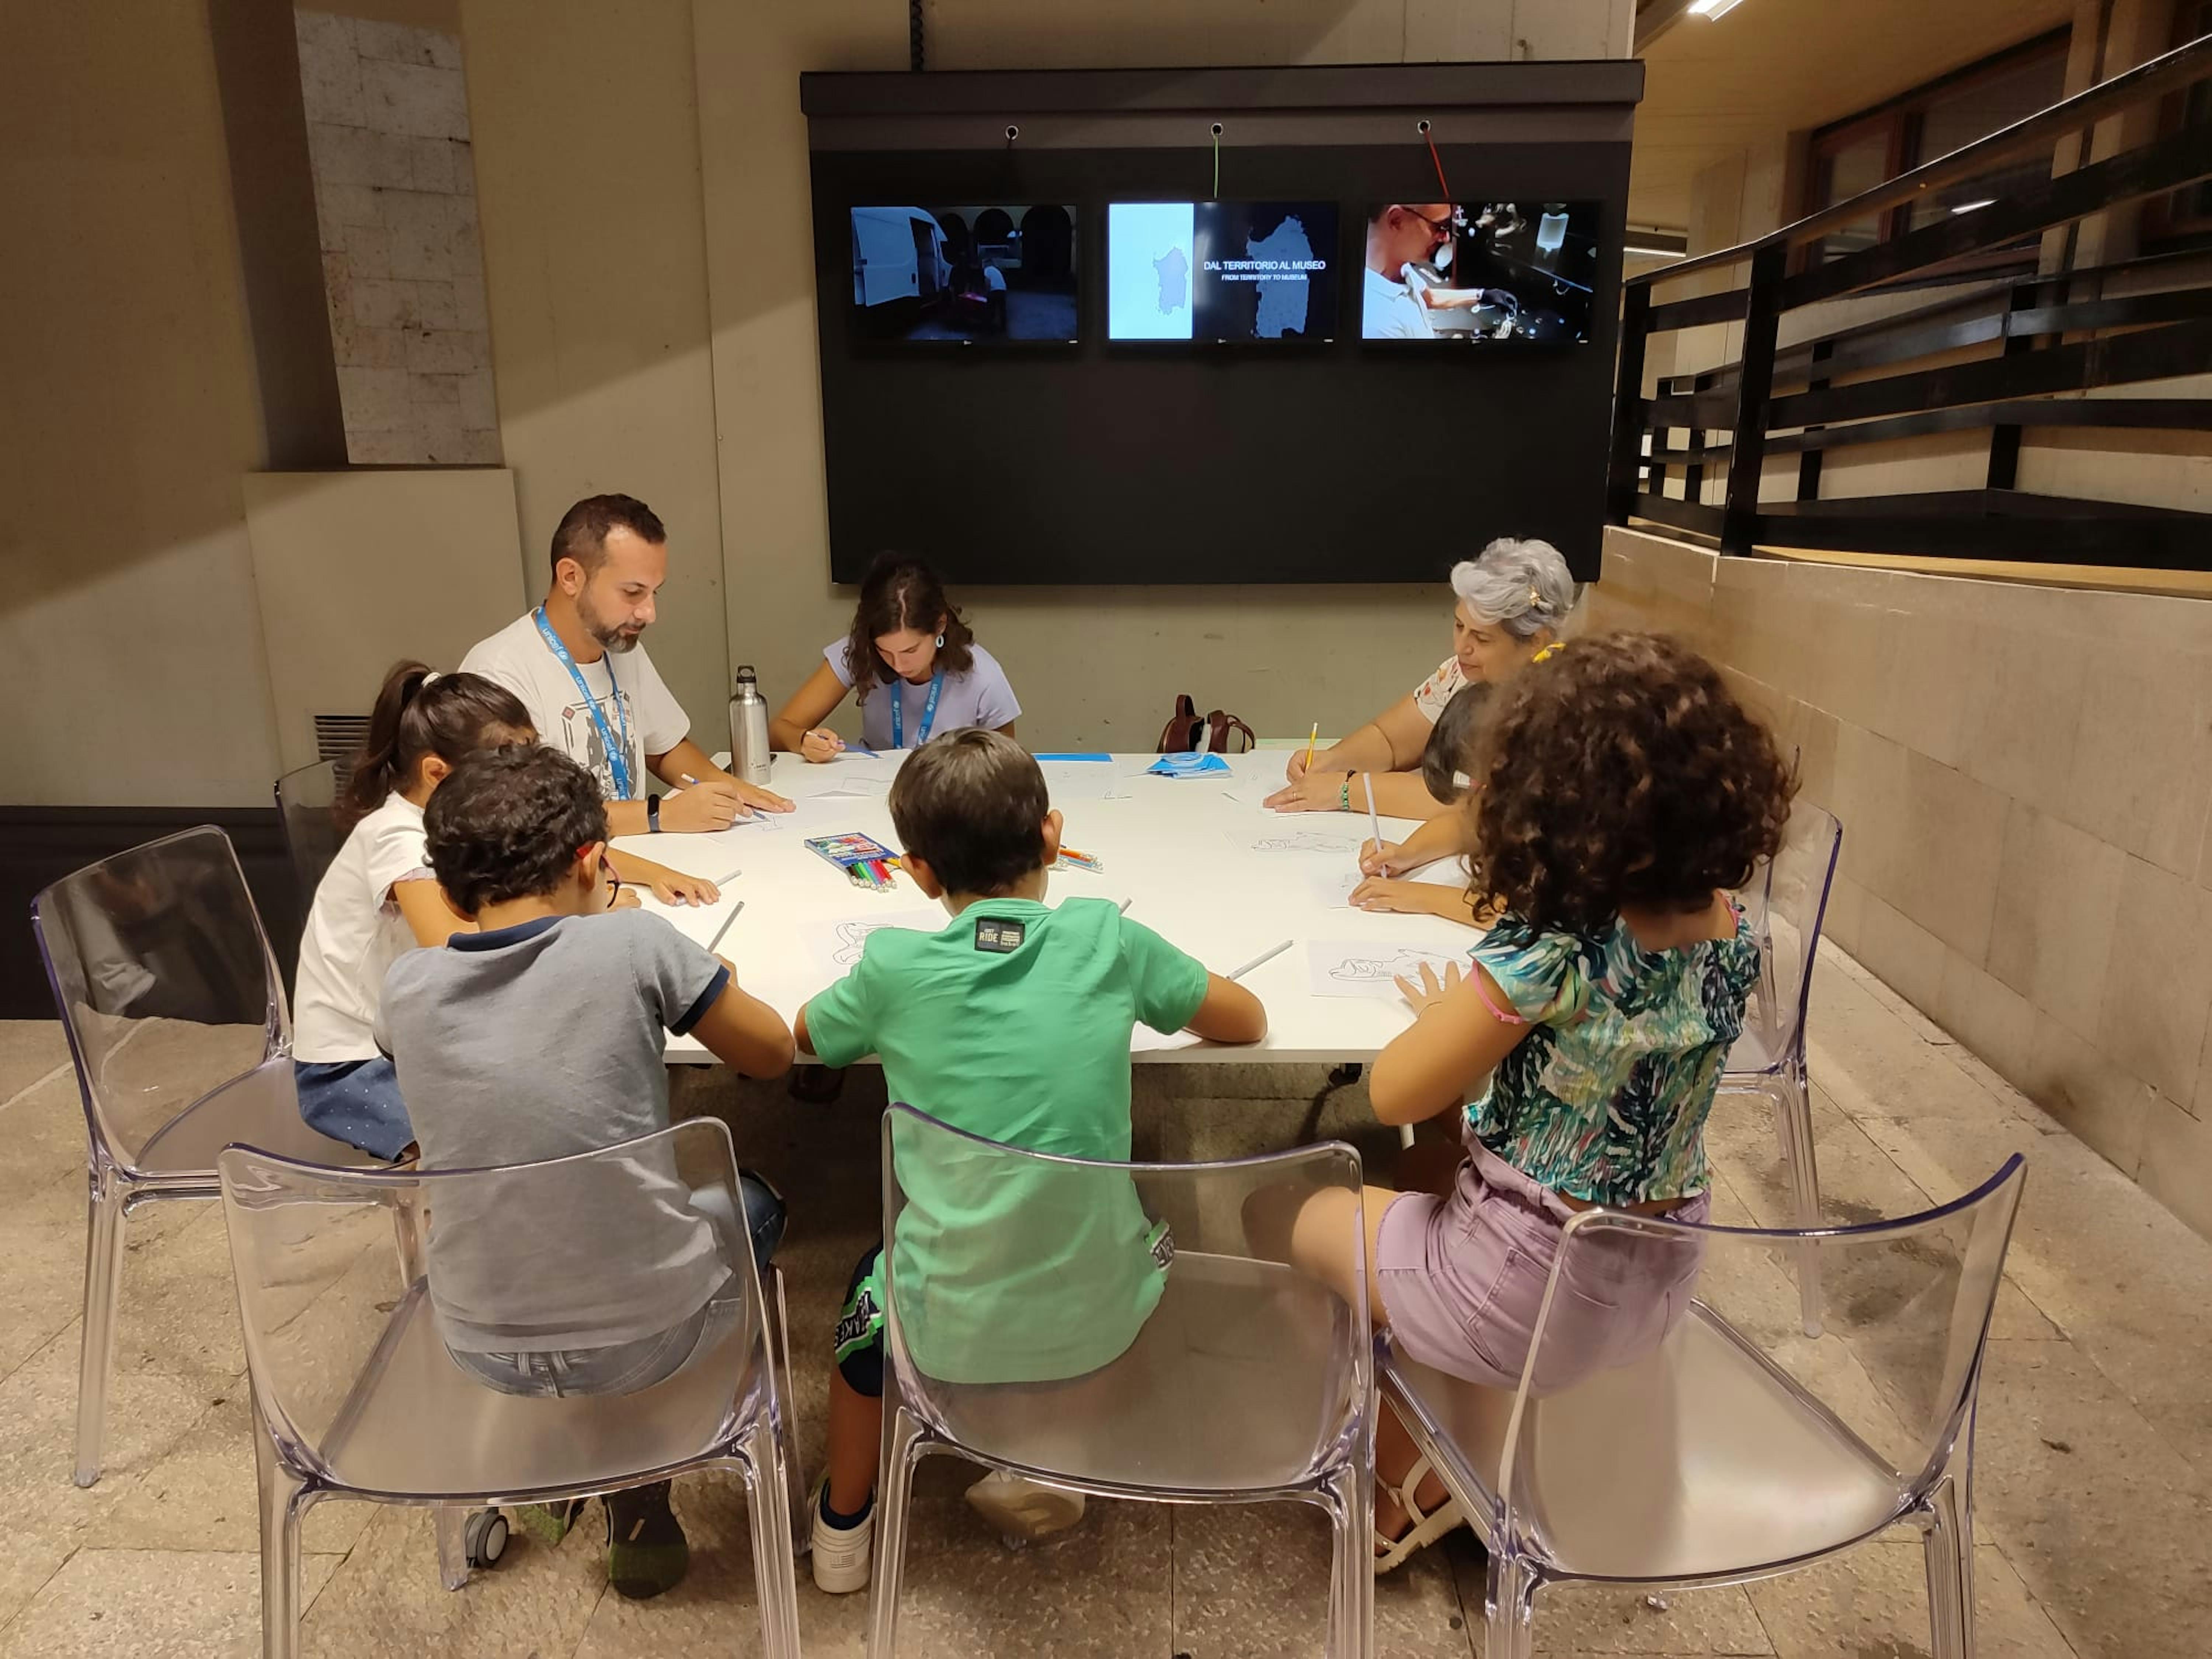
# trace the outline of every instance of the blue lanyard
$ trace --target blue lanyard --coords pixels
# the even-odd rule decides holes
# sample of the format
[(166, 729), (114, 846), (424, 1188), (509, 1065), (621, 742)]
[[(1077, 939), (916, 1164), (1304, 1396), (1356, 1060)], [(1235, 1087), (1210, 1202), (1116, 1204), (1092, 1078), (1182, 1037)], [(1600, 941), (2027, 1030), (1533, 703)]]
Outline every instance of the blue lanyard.
[(628, 749), (629, 732), (626, 707), (623, 702), (609, 656), (603, 655), (610, 682), (610, 700), (615, 703), (621, 734), (619, 747), (600, 707), (566, 646), (550, 626), (542, 605), (533, 611), (535, 624), (551, 652), (567, 670), (581, 696), (608, 754), (616, 799), (625, 800), (634, 799)]
[[(917, 738), (917, 747), (928, 741), (945, 678), (945, 671), (940, 666), (933, 675)], [(903, 679), (898, 679), (892, 687), (893, 695), (891, 720), (892, 733), (891, 747), (895, 750), (903, 748), (902, 734)]]

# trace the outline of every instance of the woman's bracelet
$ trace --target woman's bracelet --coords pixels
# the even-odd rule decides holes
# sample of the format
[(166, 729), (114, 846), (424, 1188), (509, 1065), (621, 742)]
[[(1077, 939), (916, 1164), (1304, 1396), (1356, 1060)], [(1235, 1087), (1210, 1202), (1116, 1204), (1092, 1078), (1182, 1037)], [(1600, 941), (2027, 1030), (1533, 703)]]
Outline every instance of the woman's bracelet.
[(1340, 785), (1339, 810), (1346, 812), (1351, 811), (1351, 780), (1354, 774), (1346, 772)]

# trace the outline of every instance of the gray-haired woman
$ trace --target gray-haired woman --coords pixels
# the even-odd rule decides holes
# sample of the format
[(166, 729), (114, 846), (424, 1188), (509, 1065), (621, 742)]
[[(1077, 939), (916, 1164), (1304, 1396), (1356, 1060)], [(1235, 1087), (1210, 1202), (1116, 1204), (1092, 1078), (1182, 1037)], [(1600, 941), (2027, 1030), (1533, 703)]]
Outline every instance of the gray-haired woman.
[(1426, 819), (1445, 810), (1424, 786), (1419, 770), (1430, 730), (1456, 692), (1468, 683), (1504, 681), (1555, 641), (1578, 596), (1578, 588), (1559, 551), (1545, 540), (1504, 538), (1492, 541), (1478, 557), (1455, 566), (1450, 582), (1456, 597), (1452, 654), (1417, 689), (1308, 764), (1304, 750), (1291, 755), (1285, 785), (1265, 803), (1279, 811), (1366, 811), (1366, 787), (1370, 775), (1377, 809), (1385, 816)]

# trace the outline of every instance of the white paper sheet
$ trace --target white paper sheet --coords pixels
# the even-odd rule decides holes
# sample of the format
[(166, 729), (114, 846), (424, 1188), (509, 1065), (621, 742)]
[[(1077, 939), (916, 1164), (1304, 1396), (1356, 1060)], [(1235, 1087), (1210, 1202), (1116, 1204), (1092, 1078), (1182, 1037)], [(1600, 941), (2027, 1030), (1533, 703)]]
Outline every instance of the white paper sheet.
[(1330, 908), (1349, 908), (1351, 892), (1365, 878), (1355, 866), (1350, 868), (1315, 873), (1310, 878), (1310, 889), (1316, 902)]
[(1322, 827), (1300, 823), (1294, 818), (1279, 819), (1225, 832), (1232, 844), (1243, 852), (1275, 856), (1330, 857), (1356, 860), (1359, 844), (1366, 838), (1364, 825), (1353, 828), (1333, 824)]
[(1394, 978), (1405, 975), (1418, 983), (1420, 969), (1425, 963), (1441, 976), (1448, 966), (1457, 966), (1465, 973), (1468, 958), (1427, 946), (1368, 939), (1347, 941), (1309, 941), (1308, 947), (1310, 994), (1321, 997), (1360, 997), (1395, 1001), (1401, 998)]
[(859, 963), (866, 939), (872, 933), (892, 927), (933, 933), (942, 930), (949, 920), (941, 909), (912, 909), (813, 924), (810, 931), (810, 945), (814, 957), (828, 972), (842, 975)]

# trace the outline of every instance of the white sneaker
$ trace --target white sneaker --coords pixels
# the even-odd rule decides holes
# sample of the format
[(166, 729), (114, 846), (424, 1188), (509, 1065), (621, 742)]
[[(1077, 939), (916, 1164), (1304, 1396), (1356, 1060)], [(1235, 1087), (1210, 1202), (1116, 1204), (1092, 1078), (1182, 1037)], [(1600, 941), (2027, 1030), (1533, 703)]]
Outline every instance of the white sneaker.
[(811, 1555), (813, 1580), (817, 1589), (830, 1595), (845, 1595), (866, 1589), (870, 1583), (874, 1514), (872, 1502), (868, 1514), (855, 1526), (845, 1529), (831, 1526), (823, 1513), (826, 1499), (826, 1480), (816, 1487), (811, 1506), (812, 1516)]
[(1085, 1514), (1085, 1495), (1038, 1483), (1006, 1471), (993, 1471), (966, 1490), (967, 1501), (1009, 1540), (1033, 1541), (1075, 1526)]

